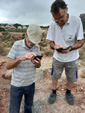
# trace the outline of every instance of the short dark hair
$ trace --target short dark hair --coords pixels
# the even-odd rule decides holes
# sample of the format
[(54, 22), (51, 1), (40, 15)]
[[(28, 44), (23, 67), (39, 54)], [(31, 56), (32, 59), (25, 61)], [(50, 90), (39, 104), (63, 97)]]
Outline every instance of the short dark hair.
[(51, 6), (51, 13), (59, 13), (59, 8), (64, 9), (68, 8), (67, 7), (67, 4), (62, 0), (57, 0), (53, 2)]

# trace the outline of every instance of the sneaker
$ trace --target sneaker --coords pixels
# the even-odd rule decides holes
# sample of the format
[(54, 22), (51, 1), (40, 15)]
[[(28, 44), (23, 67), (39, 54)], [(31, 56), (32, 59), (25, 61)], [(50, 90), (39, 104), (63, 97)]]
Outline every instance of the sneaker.
[(66, 93), (66, 99), (68, 103), (68, 104), (73, 105), (74, 103), (74, 99), (72, 93), (68, 93), (70, 94)]
[(48, 101), (51, 105), (52, 104), (55, 102), (57, 94), (51, 93), (48, 99)]

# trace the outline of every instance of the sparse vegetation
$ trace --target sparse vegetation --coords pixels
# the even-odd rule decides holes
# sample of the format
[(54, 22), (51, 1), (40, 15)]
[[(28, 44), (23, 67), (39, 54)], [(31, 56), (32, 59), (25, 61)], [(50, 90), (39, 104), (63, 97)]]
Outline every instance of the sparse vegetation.
[(0, 28), (0, 32), (5, 31), (5, 29), (1, 27)]
[(79, 59), (85, 61), (85, 43), (83, 47), (79, 49), (80, 57)]
[(4, 43), (0, 43), (0, 55), (4, 56), (7, 55), (8, 52), (5, 47), (6, 44)]
[(22, 39), (26, 38), (25, 37), (25, 33), (23, 34), (22, 35)]
[[(7, 54), (15, 41), (18, 40), (26, 38), (25, 37), (25, 33), (22, 32), (21, 34), (19, 33), (15, 33), (11, 34), (13, 33), (10, 34), (10, 32), (2, 32), (2, 36), (0, 38), (0, 55), (7, 55)], [(40, 45), (41, 53), (42, 55), (47, 56), (52, 56), (54, 52), (50, 47), (49, 44), (50, 41), (48, 40), (46, 40), (47, 31), (46, 27), (44, 31), (42, 34), (42, 39), (39, 45)], [(84, 60), (85, 62), (85, 51), (84, 53), (85, 49), (85, 44), (83, 47), (79, 49), (80, 56), (80, 60)], [(84, 38), (85, 36), (85, 31), (84, 33)]]

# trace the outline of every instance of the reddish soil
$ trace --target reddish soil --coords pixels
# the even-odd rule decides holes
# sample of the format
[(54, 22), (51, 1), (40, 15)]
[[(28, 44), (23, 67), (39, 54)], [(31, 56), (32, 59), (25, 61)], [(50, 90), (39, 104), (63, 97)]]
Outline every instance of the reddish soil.
[[(68, 105), (65, 99), (66, 82), (64, 74), (64, 72), (62, 78), (59, 82), (57, 90), (57, 96), (58, 94), (56, 101), (53, 105), (48, 104), (47, 100), (52, 88), (50, 73), (51, 72), (47, 69), (50, 68), (51, 68), (52, 58), (48, 57), (46, 57), (42, 59), (42, 65), (40, 69), (46, 69), (43, 77), (37, 82), (36, 81), (36, 86), (35, 95), (34, 99), (39, 99), (37, 100), (41, 101), (42, 105), (42, 113), (85, 113), (85, 78), (82, 78), (80, 75), (82, 66), (80, 67), (79, 68), (79, 77), (78, 81), (75, 85), (75, 86), (72, 92), (73, 92), (75, 101), (75, 105), (73, 106)], [(5, 65), (6, 60), (7, 62), (7, 58), (5, 57), (0, 57), (0, 113), (8, 113), (9, 111), (9, 105), (10, 89), (10, 80), (5, 78), (5, 80), (2, 76), (3, 74), (6, 70)], [(1, 62), (3, 61), (4, 63), (2, 64)], [(22, 111), (21, 113), (23, 113)]]

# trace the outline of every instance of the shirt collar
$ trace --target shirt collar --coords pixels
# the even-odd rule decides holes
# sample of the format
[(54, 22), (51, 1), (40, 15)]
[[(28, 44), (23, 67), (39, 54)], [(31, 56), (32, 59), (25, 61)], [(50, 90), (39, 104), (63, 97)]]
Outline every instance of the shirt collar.
[(22, 47), (26, 47), (25, 43), (25, 39), (23, 39), (22, 42)]
[[(68, 14), (69, 15), (68, 20), (65, 25), (71, 24), (70, 23), (70, 15)], [(55, 23), (54, 20), (53, 23)], [(56, 24), (59, 26), (57, 23)]]
[(67, 23), (68, 25), (70, 22), (70, 15), (68, 14), (69, 15)]

